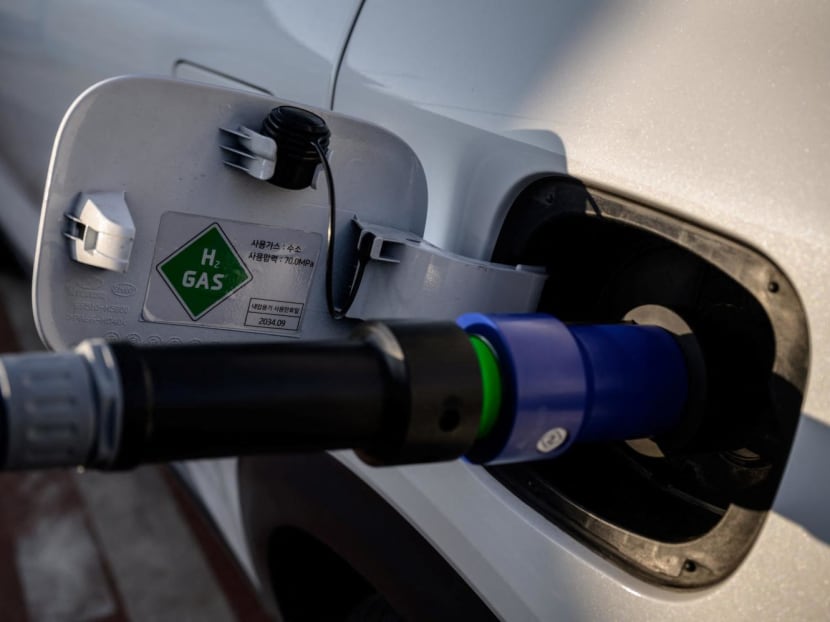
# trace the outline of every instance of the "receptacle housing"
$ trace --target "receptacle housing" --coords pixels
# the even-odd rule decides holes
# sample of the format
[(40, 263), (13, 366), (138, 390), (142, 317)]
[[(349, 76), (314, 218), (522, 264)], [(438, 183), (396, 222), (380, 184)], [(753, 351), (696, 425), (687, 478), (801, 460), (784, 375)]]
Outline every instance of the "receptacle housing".
[(615, 322), (642, 305), (658, 305), (678, 315), (690, 326), (702, 353), (705, 371), (695, 420), (681, 434), (659, 439), (644, 452), (641, 444), (615, 443), (581, 446), (559, 460), (493, 467), (489, 471), (527, 503), (603, 555), (651, 582), (678, 587), (703, 587), (720, 581), (738, 566), (754, 542), (782, 476), (798, 420), (807, 373), (809, 343), (805, 313), (795, 289), (780, 269), (760, 252), (721, 233), (684, 220), (667, 212), (589, 188), (568, 177), (551, 177), (534, 182), (522, 192), (507, 215), (492, 257), (496, 262), (546, 264), (550, 275), (539, 308), (569, 322)]

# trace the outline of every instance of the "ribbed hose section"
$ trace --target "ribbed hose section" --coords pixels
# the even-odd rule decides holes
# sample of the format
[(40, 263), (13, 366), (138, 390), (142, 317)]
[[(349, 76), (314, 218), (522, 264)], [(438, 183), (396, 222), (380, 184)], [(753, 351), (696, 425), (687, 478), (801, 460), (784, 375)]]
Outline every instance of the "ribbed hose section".
[(106, 467), (111, 461), (119, 441), (121, 398), (118, 374), (106, 344), (97, 340), (83, 343), (74, 353), (30, 353), (0, 357), (0, 386), (2, 390), (4, 429), (2, 465), (6, 469), (30, 469), (82, 465)]

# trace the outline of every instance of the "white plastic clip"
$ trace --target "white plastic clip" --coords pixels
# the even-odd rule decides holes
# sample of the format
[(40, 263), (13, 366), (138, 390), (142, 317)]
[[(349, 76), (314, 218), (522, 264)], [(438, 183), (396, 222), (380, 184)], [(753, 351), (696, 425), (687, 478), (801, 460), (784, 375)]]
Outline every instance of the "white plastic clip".
[(234, 138), (239, 148), (225, 145), (219, 147), (227, 154), (224, 163), (229, 166), (246, 172), (250, 176), (260, 180), (267, 180), (273, 177), (276, 163), (277, 146), (275, 141), (271, 138), (258, 133), (242, 125), (236, 130), (220, 128), (220, 131)]
[(103, 192), (101, 193), (82, 193), (73, 209), (65, 215), (68, 221), (68, 226), (64, 234), (70, 241), (70, 255), (75, 261), (97, 267), (122, 273), (127, 271), (135, 234), (135, 227), (125, 200), (125, 192)]

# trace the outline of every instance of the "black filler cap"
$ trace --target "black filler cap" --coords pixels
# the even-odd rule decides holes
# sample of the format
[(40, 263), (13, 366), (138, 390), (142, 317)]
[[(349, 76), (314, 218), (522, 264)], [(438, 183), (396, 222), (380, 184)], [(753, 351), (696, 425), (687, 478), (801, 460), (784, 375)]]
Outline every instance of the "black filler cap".
[(264, 120), (262, 126), (262, 133), (274, 139), (277, 145), (277, 156), (275, 172), (269, 182), (287, 189), (304, 189), (311, 185), (315, 171), (320, 161), (313, 143), (317, 143), (324, 154), (328, 148), (331, 133), (323, 118), (307, 110), (292, 106), (280, 106), (272, 110)]

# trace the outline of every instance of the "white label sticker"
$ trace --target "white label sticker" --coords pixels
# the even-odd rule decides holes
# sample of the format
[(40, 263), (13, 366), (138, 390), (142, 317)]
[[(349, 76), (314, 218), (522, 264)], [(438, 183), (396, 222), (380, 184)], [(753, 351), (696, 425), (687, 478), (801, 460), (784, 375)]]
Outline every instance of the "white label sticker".
[(321, 234), (177, 213), (167, 211), (161, 219), (142, 317), (147, 321), (296, 336), (299, 332), (322, 242)]
[(539, 452), (544, 453), (549, 453), (561, 446), (568, 439), (568, 434), (567, 430), (561, 427), (557, 427), (549, 430), (542, 435), (538, 441), (536, 447)]

